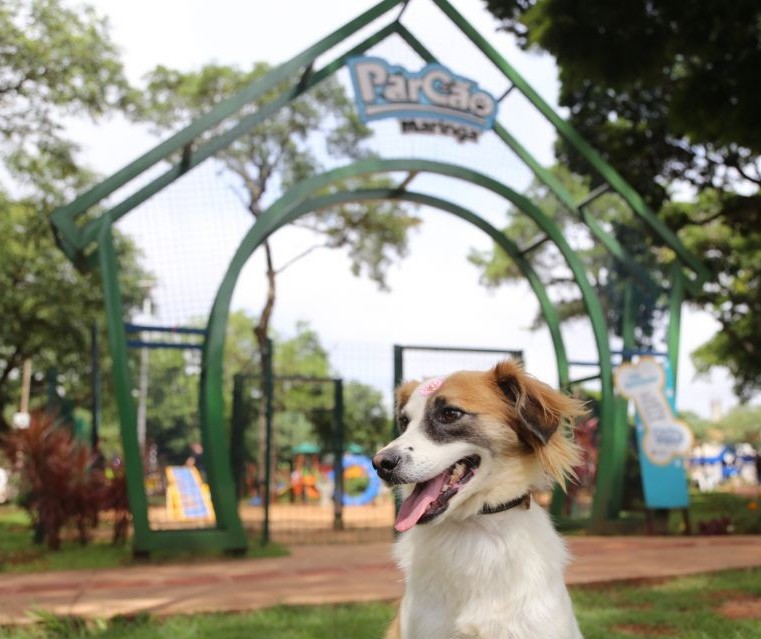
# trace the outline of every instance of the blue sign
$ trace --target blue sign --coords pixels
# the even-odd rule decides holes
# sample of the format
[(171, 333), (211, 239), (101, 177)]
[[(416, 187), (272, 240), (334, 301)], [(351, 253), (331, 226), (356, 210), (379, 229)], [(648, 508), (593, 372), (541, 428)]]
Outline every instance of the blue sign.
[(635, 423), (644, 496), (646, 507), (652, 509), (686, 508), (689, 504), (689, 497), (685, 461), (692, 448), (693, 438), (688, 426), (676, 418), (675, 396), (673, 375), (668, 359), (664, 358), (662, 364), (649, 357), (641, 357), (636, 364), (623, 364), (616, 372), (616, 386), (620, 393), (634, 402), (636, 408)]
[(432, 126), (430, 122), (446, 122), (460, 127), (460, 132), (471, 132), (476, 137), (481, 132), (492, 128), (497, 114), (498, 104), (492, 95), (480, 88), (476, 82), (458, 75), (440, 64), (429, 64), (414, 73), (377, 57), (357, 57), (348, 61), (360, 119), (364, 122), (386, 118), (402, 119), (402, 132), (444, 133), (463, 139), (454, 127)]

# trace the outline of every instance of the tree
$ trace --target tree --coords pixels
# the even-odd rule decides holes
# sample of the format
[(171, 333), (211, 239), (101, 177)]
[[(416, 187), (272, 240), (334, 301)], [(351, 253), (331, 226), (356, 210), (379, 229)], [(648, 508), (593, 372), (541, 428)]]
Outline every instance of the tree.
[[(748, 401), (761, 387), (761, 366), (757, 360), (761, 349), (761, 247), (761, 197), (755, 203), (750, 198), (707, 189), (702, 191), (694, 203), (668, 203), (663, 210), (665, 214), (672, 217), (688, 216), (694, 219), (699, 215), (705, 219), (704, 224), (685, 226), (683, 233), (687, 245), (702, 258), (717, 278), (694, 298), (696, 302), (711, 309), (711, 313), (720, 322), (721, 329), (713, 338), (692, 353), (692, 359), (698, 373), (706, 373), (714, 366), (726, 366), (733, 379), (734, 393), (743, 401)], [(739, 212), (725, 213), (731, 207), (738, 207)]]
[(691, 411), (679, 411), (679, 419), (687, 423), (694, 436), (696, 444), (712, 440), (712, 436), (716, 431), (716, 424), (706, 419)]
[[(83, 403), (89, 400), (88, 372), (90, 365), (90, 330), (94, 322), (101, 319), (104, 308), (102, 290), (97, 273), (79, 273), (56, 246), (40, 201), (34, 198), (14, 200), (0, 192), (0, 233), (3, 249), (0, 253), (0, 332), (0, 430), (8, 427), (4, 408), (17, 400), (20, 385), (19, 371), (24, 360), (33, 359), (36, 383), (41, 384), (45, 369), (56, 368), (61, 382), (74, 400)], [(133, 244), (119, 236), (117, 251), (123, 267), (123, 297), (126, 308), (137, 308), (143, 296), (138, 283), (147, 276), (138, 264), (138, 254)]]
[(345, 442), (355, 444), (363, 447), (366, 453), (372, 455), (388, 441), (392, 431), (392, 421), (384, 404), (382, 393), (373, 387), (354, 381), (349, 381), (344, 387), (344, 404), (345, 408), (344, 419)]
[[(330, 77), (240, 137), (216, 156), (226, 170), (237, 178), (242, 205), (256, 220), (262, 215), (266, 202), (279, 192), (318, 172), (324, 164), (320, 156), (333, 160), (359, 158), (369, 154), (362, 144), (372, 132), (361, 123), (342, 86), (336, 79)], [(354, 275), (365, 273), (381, 286), (385, 288), (385, 269), (392, 260), (405, 255), (407, 248), (407, 231), (419, 224), (419, 219), (407, 213), (397, 204), (388, 201), (348, 205), (311, 213), (295, 223), (314, 232), (317, 238), (314, 247), (341, 248), (348, 250)], [(267, 63), (257, 63), (249, 70), (211, 64), (198, 71), (185, 73), (159, 66), (149, 75), (143, 101), (136, 117), (153, 122), (160, 131), (179, 129), (208, 111), (215, 105), (271, 71)], [(276, 288), (277, 274), (310, 251), (277, 264), (270, 242), (265, 242), (262, 248), (265, 257), (266, 300), (257, 317), (258, 321), (253, 330), (261, 353), (265, 347), (277, 294)], [(258, 101), (243, 108), (240, 117), (252, 113), (299, 79), (293, 78)], [(389, 180), (376, 178), (356, 180), (333, 188), (350, 188), (362, 185), (378, 187), (391, 185)], [(210, 132), (207, 137), (220, 133), (219, 128)], [(260, 425), (260, 439), (264, 428), (263, 421)]]
[(689, 412), (680, 414), (680, 418), (684, 419), (690, 427), (698, 442), (725, 442), (729, 444), (735, 443), (748, 442), (757, 447), (761, 442), (761, 406), (741, 405), (733, 408), (725, 415), (717, 421), (709, 421)]
[[(761, 289), (757, 267), (746, 270), (757, 258), (761, 240), (761, 133), (758, 126), (761, 98), (756, 82), (761, 62), (758, 34), (761, 6), (756, 0), (741, 0), (729, 3), (709, 3), (697, 0), (615, 3), (598, 0), (486, 0), (487, 6), (524, 48), (546, 50), (555, 57), (561, 73), (560, 105), (569, 109), (571, 123), (624, 177), (705, 262), (715, 277), (693, 301), (713, 312), (722, 330), (695, 354), (697, 365), (705, 370), (714, 365), (726, 365), (735, 376), (735, 391), (745, 400), (761, 387)], [(558, 146), (558, 159), (576, 172), (586, 171), (582, 158), (563, 141)], [(674, 204), (675, 193), (694, 193), (689, 204)]]
[[(304, 380), (281, 384), (276, 409), (282, 409), (286, 414), (281, 420), (276, 433), (279, 443), (293, 439), (290, 429), (296, 428), (300, 438), (291, 443), (302, 443), (309, 430), (303, 424), (307, 423), (311, 429), (311, 439), (320, 445), (323, 450), (332, 450), (334, 445), (334, 417), (335, 403), (333, 383), (328, 381), (312, 382), (309, 377), (327, 380), (337, 378), (329, 362), (329, 355), (322, 344), (317, 333), (305, 322), (298, 322), (296, 328), (296, 335), (286, 340), (277, 340), (275, 346), (275, 372), (277, 376), (304, 376)], [(344, 443), (355, 443), (372, 450), (390, 431), (390, 422), (384, 406), (382, 393), (367, 385), (353, 380), (346, 380), (343, 385), (344, 423)]]
[[(89, 8), (72, 9), (57, 0), (0, 0), (0, 135), (3, 150), (0, 167), (0, 235), (4, 247), (0, 253), (0, 387), (0, 429), (7, 428), (6, 406), (18, 397), (18, 372), (23, 361), (33, 357), (36, 372), (55, 365), (65, 386), (76, 398), (85, 399), (87, 392), (81, 382), (89, 367), (89, 332), (92, 322), (101, 316), (103, 305), (97, 275), (78, 273), (55, 246), (48, 221), (50, 211), (92, 182), (94, 175), (79, 164), (76, 155), (79, 147), (65, 137), (64, 117), (73, 116), (99, 117), (115, 109), (126, 107), (131, 94), (115, 47), (110, 40), (106, 23)], [(133, 245), (118, 237), (118, 252), (125, 266), (124, 280), (125, 304), (128, 308), (136, 302), (136, 283), (144, 274), (137, 264), (138, 255)]]
[(107, 22), (98, 16), (90, 7), (68, 8), (59, 0), (0, 0), (0, 113), (0, 137), (3, 141), (3, 167), (17, 187), (23, 185), (39, 196), (44, 195), (46, 204), (50, 206), (70, 198), (92, 179), (92, 175), (81, 167), (76, 159), (77, 145), (64, 137), (64, 116), (80, 116), (99, 117), (114, 109), (127, 107), (131, 91), (124, 76), (117, 49), (110, 39)]
[(744, 406), (737, 406), (732, 409), (718, 422), (717, 427), (721, 432), (726, 442), (732, 443), (749, 442), (757, 446), (761, 443), (761, 407), (746, 405)]

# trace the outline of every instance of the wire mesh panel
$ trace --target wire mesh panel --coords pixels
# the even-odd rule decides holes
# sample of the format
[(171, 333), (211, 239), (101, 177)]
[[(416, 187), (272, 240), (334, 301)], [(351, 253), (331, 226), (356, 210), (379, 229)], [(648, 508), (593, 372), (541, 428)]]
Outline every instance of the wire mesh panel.
[(201, 365), (200, 354), (205, 331), (199, 328), (169, 327), (128, 323), (126, 327), (133, 377), (136, 381), (137, 431), (142, 452), (149, 523), (153, 530), (214, 527), (216, 518), (210, 499), (203, 453), (198, 398)]
[(423, 379), (460, 370), (485, 370), (494, 366), (499, 360), (506, 359), (523, 360), (523, 351), (515, 349), (501, 349), (458, 347), (395, 345), (394, 350), (395, 381), (398, 383), (404, 380)]
[[(241, 499), (240, 514), (249, 532), (262, 535), (283, 543), (313, 543), (363, 541), (390, 539), (394, 513), (392, 496), (373, 471), (370, 459), (374, 451), (361, 444), (344, 441), (344, 384), (342, 379), (291, 376), (273, 378), (272, 421), (269, 443), (265, 439), (263, 405), (264, 395), (260, 377), (240, 375), (236, 378), (233, 408), (231, 455)], [(268, 480), (264, 471), (267, 448), (271, 456), (271, 475)], [(269, 504), (265, 498), (269, 490)]]
[[(136, 274), (124, 269), (119, 275), (123, 299), (128, 292), (138, 298), (125, 318), (124, 331), (126, 335), (137, 431), (141, 457), (149, 527), (154, 530), (214, 529), (219, 523), (211, 501), (209, 466), (204, 450), (199, 403), (202, 351), (206, 338), (208, 315), (231, 253), (251, 223), (250, 214), (242, 207), (216, 162), (211, 162), (196, 169), (143, 203), (115, 225), (121, 237), (126, 238), (140, 259), (141, 269)], [(197, 488), (175, 478), (190, 476), (186, 469), (193, 469), (199, 479)], [(198, 508), (182, 508), (192, 501)]]

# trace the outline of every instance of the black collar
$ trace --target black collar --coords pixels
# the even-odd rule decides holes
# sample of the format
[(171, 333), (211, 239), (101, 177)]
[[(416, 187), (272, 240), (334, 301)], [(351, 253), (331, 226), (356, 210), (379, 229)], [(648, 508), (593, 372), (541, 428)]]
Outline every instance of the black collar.
[(485, 504), (479, 512), (479, 514), (492, 514), (508, 510), (520, 505), (523, 504), (525, 509), (529, 509), (531, 501), (530, 494), (526, 492), (525, 494), (512, 500), (493, 506), (487, 505)]

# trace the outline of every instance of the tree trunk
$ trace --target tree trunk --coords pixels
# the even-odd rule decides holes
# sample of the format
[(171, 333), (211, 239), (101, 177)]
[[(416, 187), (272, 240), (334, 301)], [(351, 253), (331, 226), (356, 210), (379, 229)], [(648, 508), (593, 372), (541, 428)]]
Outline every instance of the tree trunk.
[[(264, 387), (264, 353), (267, 346), (267, 339), (276, 297), (276, 272), (273, 265), (272, 252), (269, 243), (265, 241), (264, 246), (266, 265), (267, 293), (265, 303), (260, 315), (258, 324), (253, 328), (259, 351), (260, 373), (262, 388)], [(263, 490), (271, 490), (271, 477), (269, 478), (270, 484), (265, 486), (266, 452), (266, 399), (263, 392), (259, 400), (258, 423), (258, 437), (259, 447), (257, 456), (258, 484)], [(270, 467), (274, 473), (274, 441), (270, 441), (270, 446), (272, 451)], [(259, 496), (263, 498), (263, 493)]]

